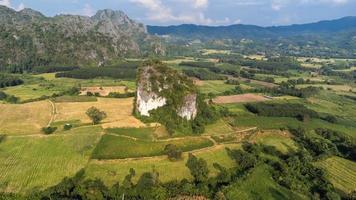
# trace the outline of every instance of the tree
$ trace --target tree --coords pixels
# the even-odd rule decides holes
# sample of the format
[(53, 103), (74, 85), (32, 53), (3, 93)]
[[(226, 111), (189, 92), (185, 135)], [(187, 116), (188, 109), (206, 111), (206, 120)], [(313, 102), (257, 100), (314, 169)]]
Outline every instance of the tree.
[(132, 181), (132, 179), (136, 174), (135, 170), (132, 168), (130, 168), (129, 173), (125, 178), (123, 182), (123, 187), (127, 189), (132, 187), (134, 185)]
[(256, 165), (257, 161), (257, 160), (256, 156), (252, 153), (250, 153), (240, 150), (228, 150), (228, 153), (230, 157), (234, 160), (235, 160), (239, 167), (243, 170), (247, 170), (252, 168)]
[(57, 130), (57, 127), (53, 127), (49, 126), (47, 127), (43, 127), (42, 130), (46, 135), (49, 135), (53, 133)]
[(190, 152), (188, 160), (186, 164), (186, 165), (189, 169), (191, 174), (194, 178), (195, 181), (199, 183), (207, 181), (209, 173), (209, 171), (207, 163), (204, 159), (200, 158), (198, 158), (192, 154)]
[(97, 108), (96, 107), (92, 107), (88, 109), (86, 113), (88, 116), (92, 121), (94, 125), (99, 124), (102, 120), (106, 118), (107, 116), (105, 112), (101, 111)]
[(174, 161), (181, 160), (182, 158), (182, 150), (177, 147), (177, 146), (173, 144), (169, 144), (167, 145), (166, 145), (164, 150), (167, 155), (169, 159), (169, 160)]

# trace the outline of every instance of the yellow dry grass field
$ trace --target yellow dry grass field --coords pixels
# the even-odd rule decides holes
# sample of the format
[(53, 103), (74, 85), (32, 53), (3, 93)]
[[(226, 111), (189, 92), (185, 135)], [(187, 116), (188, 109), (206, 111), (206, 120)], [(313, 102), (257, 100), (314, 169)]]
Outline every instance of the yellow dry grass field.
[(103, 128), (112, 128), (119, 127), (117, 128), (126, 127), (144, 127), (145, 125), (139, 120), (132, 116), (133, 104), (133, 98), (121, 99), (98, 98), (98, 102), (84, 102), (56, 103), (57, 111), (56, 121), (64, 121), (79, 120), (83, 123), (90, 123), (90, 119), (87, 117), (86, 112), (89, 108), (93, 106), (103, 111), (107, 114), (107, 118), (103, 120)]
[(248, 55), (243, 57), (255, 60), (266, 60), (266, 57), (263, 55), (258, 55), (254, 54), (256, 55)]
[(213, 99), (213, 102), (217, 104), (224, 104), (237, 103), (252, 102), (256, 102), (265, 101), (269, 100), (269, 99), (263, 96), (255, 94), (242, 94), (242, 95), (224, 96), (219, 96)]
[(209, 49), (205, 49), (203, 50), (202, 51), (202, 55), (206, 55), (217, 54), (229, 54), (227, 55), (231, 54), (231, 50), (225, 50)]
[(115, 86), (111, 87), (82, 87), (80, 93), (80, 95), (87, 95), (88, 93), (89, 92), (93, 94), (99, 94), (101, 96), (107, 96), (111, 93), (124, 93), (129, 92), (128, 88), (125, 86)]
[(50, 101), (42, 101), (38, 102), (23, 104), (0, 104), (0, 133), (5, 134), (12, 135), (16, 135), (37, 134), (41, 132), (41, 128), (47, 125), (51, 119), (52, 113), (52, 107)]

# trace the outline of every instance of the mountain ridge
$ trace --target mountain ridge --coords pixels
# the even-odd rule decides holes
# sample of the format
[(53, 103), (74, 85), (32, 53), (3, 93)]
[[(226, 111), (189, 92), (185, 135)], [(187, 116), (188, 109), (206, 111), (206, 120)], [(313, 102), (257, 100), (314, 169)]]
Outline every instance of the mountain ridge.
[(16, 11), (10, 8), (0, 5), (0, 51), (3, 52), (0, 56), (0, 67), (19, 65), (31, 66), (38, 65), (45, 65), (53, 63), (57, 64), (78, 65), (98, 65), (123, 56), (130, 55), (139, 55), (143, 53), (144, 48), (150, 48), (151, 43), (154, 43), (154, 38), (147, 33), (146, 26), (131, 19), (123, 11), (116, 11), (108, 9), (100, 10), (92, 17), (63, 14), (52, 17), (48, 17), (37, 11), (30, 9), (25, 9), (20, 11)]
[(161, 35), (171, 35), (184, 37), (185, 36), (193, 36), (196, 38), (204, 39), (208, 38), (215, 39), (230, 38), (238, 36), (239, 37), (248, 37), (247, 34), (251, 34), (250, 30), (255, 32), (252, 38), (264, 36), (265, 37), (274, 37), (285, 36), (285, 34), (296, 35), (296, 34), (305, 33), (316, 32), (320, 33), (325, 32), (333, 32), (349, 30), (356, 30), (356, 16), (349, 16), (333, 20), (324, 20), (316, 22), (303, 24), (295, 24), (283, 26), (269, 26), (265, 27), (261, 26), (244, 24), (236, 24), (224, 26), (211, 26), (190, 24), (186, 24), (167, 26), (147, 26), (148, 31), (150, 34)]

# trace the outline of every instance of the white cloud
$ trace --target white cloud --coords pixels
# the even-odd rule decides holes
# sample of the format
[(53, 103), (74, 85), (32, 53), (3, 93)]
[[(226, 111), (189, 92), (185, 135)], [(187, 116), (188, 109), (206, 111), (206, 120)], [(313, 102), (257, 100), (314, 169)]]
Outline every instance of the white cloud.
[(206, 8), (208, 6), (209, 2), (208, 0), (193, 0), (193, 4), (195, 8)]
[(2, 5), (13, 9), (17, 11), (23, 10), (25, 7), (24, 3), (20, 3), (18, 7), (13, 7), (10, 0), (0, 0), (0, 5)]
[(85, 16), (93, 16), (95, 12), (92, 8), (90, 4), (85, 4), (83, 10), (82, 8), (81, 14)]
[(24, 3), (20, 3), (20, 4), (17, 8), (16, 10), (19, 11), (23, 10), (25, 7)]
[(11, 4), (10, 0), (0, 0), (0, 5), (1, 5), (11, 8)]
[(192, 23), (208, 25), (217, 24), (225, 24), (230, 23), (230, 18), (225, 18), (222, 20), (214, 20), (205, 16), (204, 12), (209, 4), (209, 0), (171, 0), (176, 3), (184, 5), (184, 10), (178, 10), (173, 11), (173, 7), (166, 4), (161, 0), (129, 0), (134, 3), (135, 3), (144, 8), (148, 10), (146, 14), (148, 19), (152, 21), (164, 23)]

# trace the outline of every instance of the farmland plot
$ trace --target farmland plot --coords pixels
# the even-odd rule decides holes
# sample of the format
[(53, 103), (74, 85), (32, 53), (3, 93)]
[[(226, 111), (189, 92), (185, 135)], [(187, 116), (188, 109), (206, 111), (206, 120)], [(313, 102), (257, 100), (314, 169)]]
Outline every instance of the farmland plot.
[(64, 135), (55, 135), (47, 137), (10, 137), (6, 139), (0, 145), (0, 191), (25, 193), (35, 188), (42, 189), (52, 186), (60, 182), (66, 176), (72, 176), (79, 170), (85, 166), (90, 156), (91, 151), (95, 145), (101, 132), (90, 132), (90, 130), (98, 130), (92, 128), (87, 129), (87, 134), (73, 134), (67, 133)]

